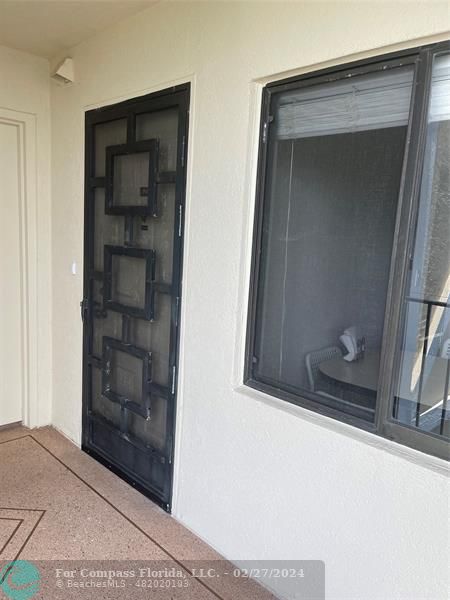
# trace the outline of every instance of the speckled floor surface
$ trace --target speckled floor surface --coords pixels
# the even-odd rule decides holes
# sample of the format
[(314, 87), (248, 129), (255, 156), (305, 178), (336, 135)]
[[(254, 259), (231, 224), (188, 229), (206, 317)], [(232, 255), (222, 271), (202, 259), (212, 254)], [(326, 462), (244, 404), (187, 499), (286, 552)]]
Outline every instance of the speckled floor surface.
[[(160, 561), (150, 564), (182, 571), (188, 585), (182, 588), (153, 589), (131, 588), (126, 580), (127, 589), (67, 589), (65, 580), (61, 585), (62, 589), (51, 589), (55, 578), (41, 587), (35, 598), (149, 598), (174, 599), (267, 600), (274, 597), (254, 582), (247, 579), (232, 577), (198, 577), (196, 569), (218, 566), (218, 572), (228, 565), (217, 553), (149, 500), (84, 453), (52, 428), (33, 430), (16, 427), (0, 430), (0, 561), (24, 560), (33, 561), (54, 561), (41, 568), (48, 569), (61, 561), (80, 566), (89, 561), (136, 561)], [(0, 582), (0, 599), (5, 591)]]

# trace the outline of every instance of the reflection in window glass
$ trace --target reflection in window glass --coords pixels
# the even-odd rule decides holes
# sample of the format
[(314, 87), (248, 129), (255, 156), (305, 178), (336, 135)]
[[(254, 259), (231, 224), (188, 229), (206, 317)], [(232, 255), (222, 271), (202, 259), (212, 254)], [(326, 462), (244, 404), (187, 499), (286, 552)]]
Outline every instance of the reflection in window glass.
[(405, 319), (401, 350), (400, 369), (395, 397), (393, 417), (400, 422), (434, 434), (449, 436), (450, 430), (447, 403), (449, 392), (450, 353), (450, 223), (449, 162), (450, 134), (450, 55), (436, 56), (433, 68), (426, 144), (421, 187), (418, 219), (409, 288), (405, 300)]

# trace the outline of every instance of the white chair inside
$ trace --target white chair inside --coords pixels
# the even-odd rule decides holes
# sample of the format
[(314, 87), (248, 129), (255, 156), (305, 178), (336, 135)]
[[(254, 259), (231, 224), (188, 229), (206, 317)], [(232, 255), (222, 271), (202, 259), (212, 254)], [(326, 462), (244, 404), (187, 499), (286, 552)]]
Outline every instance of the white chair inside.
[(318, 392), (317, 388), (317, 384), (319, 376), (319, 372), (320, 364), (331, 359), (338, 357), (342, 357), (342, 352), (338, 346), (330, 346), (325, 348), (308, 353), (305, 358), (306, 368), (310, 390), (314, 392)]

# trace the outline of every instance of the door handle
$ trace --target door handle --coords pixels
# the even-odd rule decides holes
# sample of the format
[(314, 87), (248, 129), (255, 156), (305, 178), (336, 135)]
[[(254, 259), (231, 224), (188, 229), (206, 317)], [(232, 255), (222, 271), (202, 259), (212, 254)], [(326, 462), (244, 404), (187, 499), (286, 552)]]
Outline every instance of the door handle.
[(88, 314), (89, 304), (88, 299), (84, 298), (80, 303), (81, 318), (83, 323), (88, 316)]

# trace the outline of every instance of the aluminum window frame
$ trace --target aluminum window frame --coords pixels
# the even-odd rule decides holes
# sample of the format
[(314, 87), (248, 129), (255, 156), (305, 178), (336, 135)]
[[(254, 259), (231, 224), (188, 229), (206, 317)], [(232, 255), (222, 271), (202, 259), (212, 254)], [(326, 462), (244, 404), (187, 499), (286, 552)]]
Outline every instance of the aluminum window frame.
[[(432, 63), (435, 55), (450, 51), (450, 42), (447, 41), (374, 57), (268, 83), (263, 89), (262, 94), (253, 235), (248, 306), (244, 374), (245, 385), (280, 399), (343, 422), (434, 456), (449, 459), (449, 445), (445, 438), (419, 430), (394, 420), (392, 416), (393, 395), (400, 355), (399, 350), (403, 320), (404, 300), (410, 269), (410, 260), (413, 249), (420, 197), (420, 188), (425, 150)], [(271, 110), (274, 96), (287, 91), (337, 81), (355, 76), (408, 66), (413, 66), (414, 73), (394, 235), (381, 350), (380, 375), (373, 423), (318, 402), (316, 396), (303, 389), (300, 395), (297, 389), (256, 375), (254, 369), (254, 353), (258, 316), (258, 295), (262, 246), (263, 221), (269, 149), (271, 145), (270, 124), (273, 120)]]

